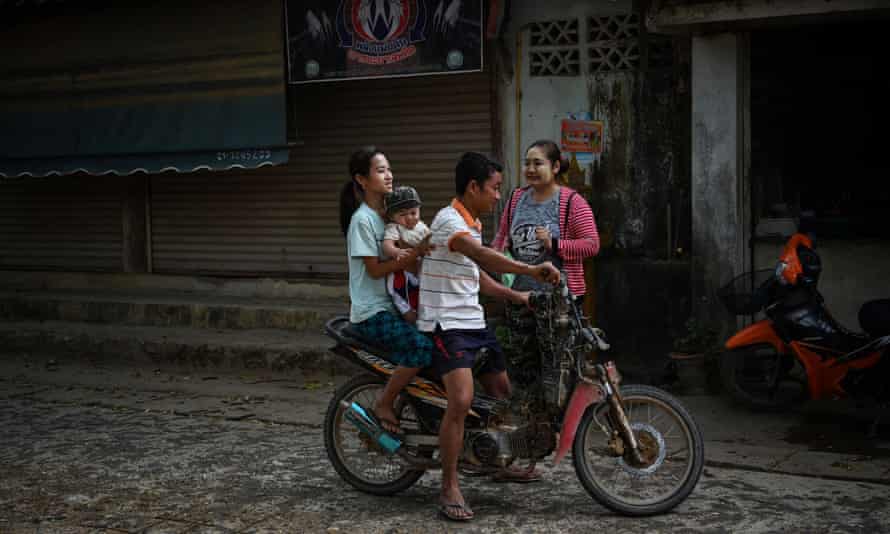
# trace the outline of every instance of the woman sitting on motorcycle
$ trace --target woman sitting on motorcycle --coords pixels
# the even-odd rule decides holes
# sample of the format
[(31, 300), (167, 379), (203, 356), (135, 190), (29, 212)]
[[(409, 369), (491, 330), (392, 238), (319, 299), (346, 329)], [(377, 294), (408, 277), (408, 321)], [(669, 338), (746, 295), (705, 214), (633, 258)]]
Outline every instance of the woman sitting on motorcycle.
[(389, 163), (384, 153), (374, 147), (365, 147), (352, 154), (349, 164), (350, 181), (345, 184), (340, 195), (340, 227), (347, 240), (349, 273), (350, 321), (356, 330), (366, 338), (375, 340), (389, 349), (391, 358), (398, 365), (374, 407), (374, 412), (384, 429), (392, 433), (399, 433), (398, 421), (392, 407), (398, 394), (416, 375), (422, 368), (430, 365), (432, 344), (430, 340), (402, 318), (395, 310), (385, 284), (386, 274), (413, 268), (417, 259), (429, 250), (428, 241), (420, 244), (398, 260), (381, 261), (385, 222), (384, 195), (392, 191), (393, 178)]

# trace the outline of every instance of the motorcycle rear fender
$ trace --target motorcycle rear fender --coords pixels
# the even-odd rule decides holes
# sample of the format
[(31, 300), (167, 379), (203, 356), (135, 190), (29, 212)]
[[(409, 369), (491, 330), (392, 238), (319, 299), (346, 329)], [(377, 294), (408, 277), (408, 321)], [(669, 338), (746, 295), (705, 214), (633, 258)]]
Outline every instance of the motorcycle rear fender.
[(733, 335), (725, 344), (726, 349), (731, 350), (757, 344), (772, 344), (778, 353), (787, 353), (787, 348), (785, 344), (778, 335), (772, 325), (772, 321), (766, 319), (757, 322), (747, 327)]
[(563, 422), (560, 433), (559, 442), (554, 462), (554, 466), (558, 465), (571, 447), (581, 418), (590, 405), (604, 401), (605, 393), (600, 385), (586, 382), (579, 382), (573, 392), (563, 418)]

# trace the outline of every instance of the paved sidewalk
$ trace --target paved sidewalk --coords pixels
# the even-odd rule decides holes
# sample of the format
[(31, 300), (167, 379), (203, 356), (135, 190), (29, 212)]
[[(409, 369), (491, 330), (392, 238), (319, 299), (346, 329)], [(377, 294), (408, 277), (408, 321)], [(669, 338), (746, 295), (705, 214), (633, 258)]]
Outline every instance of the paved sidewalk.
[[(332, 391), (347, 376), (326, 371), (297, 370), (278, 372), (267, 369), (228, 370), (215, 368), (111, 364), (79, 357), (69, 360), (16, 353), (0, 354), (0, 399), (26, 398), (47, 402), (68, 403), (189, 416), (201, 415), (231, 420), (254, 420), (272, 423), (320, 428)], [(723, 397), (695, 394), (680, 397), (701, 426), (706, 442), (706, 459), (709, 466), (843, 480), (864, 481), (890, 485), (890, 420), (885, 421), (875, 438), (866, 437), (872, 415), (843, 402), (811, 403), (794, 412), (782, 414), (755, 414), (731, 405)]]

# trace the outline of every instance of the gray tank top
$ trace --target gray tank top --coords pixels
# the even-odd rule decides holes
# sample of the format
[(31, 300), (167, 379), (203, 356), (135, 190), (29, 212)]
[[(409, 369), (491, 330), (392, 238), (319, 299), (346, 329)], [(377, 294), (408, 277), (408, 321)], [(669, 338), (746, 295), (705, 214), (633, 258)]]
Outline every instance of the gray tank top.
[[(550, 260), (559, 270), (562, 266), (560, 259), (550, 253), (536, 237), (536, 228), (545, 227), (549, 229), (551, 237), (560, 238), (559, 221), (559, 203), (560, 193), (559, 189), (549, 198), (541, 202), (536, 202), (533, 197), (532, 188), (523, 191), (514, 211), (510, 230), (511, 254), (519, 261), (532, 265), (536, 265)], [(550, 287), (538, 282), (530, 276), (516, 276), (512, 288), (519, 291), (538, 290)]]

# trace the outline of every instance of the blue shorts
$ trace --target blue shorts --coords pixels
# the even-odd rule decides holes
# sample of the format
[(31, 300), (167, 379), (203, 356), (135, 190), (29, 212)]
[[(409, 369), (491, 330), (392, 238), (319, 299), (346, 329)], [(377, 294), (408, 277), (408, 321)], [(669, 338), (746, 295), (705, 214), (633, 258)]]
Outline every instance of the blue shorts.
[(430, 365), (432, 345), (430, 339), (401, 317), (389, 312), (379, 312), (370, 318), (353, 326), (363, 337), (373, 341), (385, 347), (394, 363), (403, 367), (422, 368)]
[(506, 363), (503, 351), (497, 339), (489, 329), (471, 330), (442, 330), (437, 327), (436, 331), (432, 333), (433, 346), (432, 364), (439, 376), (443, 376), (455, 369), (462, 368), (473, 368), (476, 363), (477, 354), (481, 348), (488, 348), (488, 357), (479, 370), (479, 374), (502, 372), (506, 370)]

